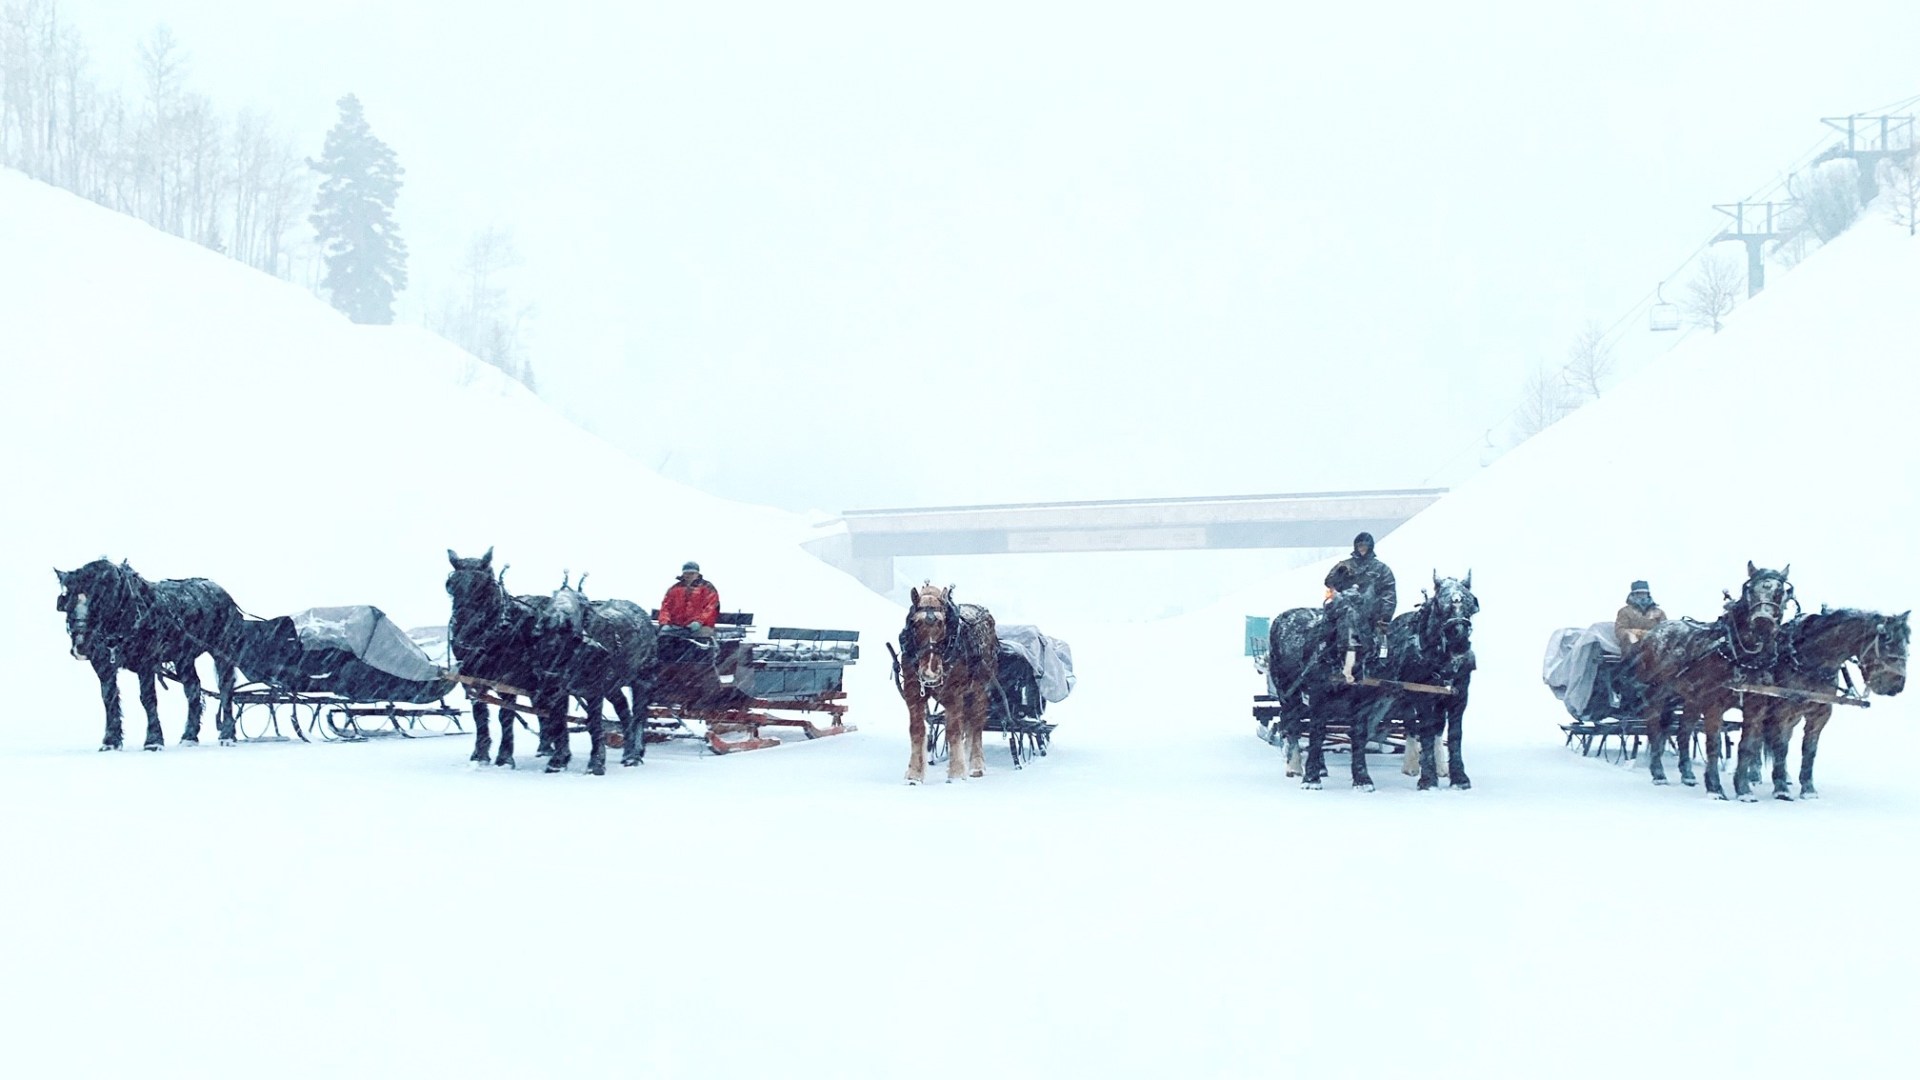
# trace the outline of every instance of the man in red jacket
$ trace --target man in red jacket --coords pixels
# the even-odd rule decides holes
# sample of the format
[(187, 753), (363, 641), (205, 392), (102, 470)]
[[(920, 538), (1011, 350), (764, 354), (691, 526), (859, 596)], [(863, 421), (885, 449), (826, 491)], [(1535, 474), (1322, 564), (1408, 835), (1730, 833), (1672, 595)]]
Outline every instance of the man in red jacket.
[(658, 622), (665, 627), (684, 626), (695, 635), (704, 637), (712, 635), (720, 613), (720, 599), (714, 586), (702, 577), (698, 562), (688, 561), (683, 566), (679, 580), (669, 588), (660, 605)]

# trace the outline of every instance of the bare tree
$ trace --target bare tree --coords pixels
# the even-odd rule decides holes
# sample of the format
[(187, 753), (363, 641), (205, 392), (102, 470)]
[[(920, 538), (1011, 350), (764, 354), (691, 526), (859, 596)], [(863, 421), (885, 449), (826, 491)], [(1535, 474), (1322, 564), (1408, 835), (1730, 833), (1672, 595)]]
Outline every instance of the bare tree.
[(1717, 333), (1722, 329), (1724, 317), (1733, 310), (1746, 287), (1745, 272), (1737, 259), (1725, 255), (1709, 254), (1702, 259), (1700, 267), (1689, 286), (1682, 307), (1693, 324)]
[(1601, 395), (1603, 385), (1611, 376), (1616, 360), (1604, 329), (1596, 322), (1589, 322), (1579, 333), (1569, 350), (1568, 360), (1563, 369), (1565, 384), (1576, 394), (1596, 401)]
[(1860, 214), (1858, 165), (1850, 159), (1840, 158), (1815, 164), (1808, 172), (1790, 180), (1789, 189), (1807, 224), (1823, 243), (1830, 242), (1853, 224)]
[(1905, 226), (1913, 237), (1920, 228), (1920, 147), (1902, 156), (1889, 157), (1882, 165), (1881, 187), (1885, 193), (1886, 209), (1895, 226)]
[(1522, 442), (1545, 430), (1577, 408), (1579, 403), (1560, 370), (1553, 370), (1543, 363), (1535, 366), (1523, 384), (1521, 399), (1515, 413), (1512, 427), (1515, 444)]
[(466, 282), (462, 293), (447, 295), (428, 320), (429, 328), (531, 389), (537, 388), (533, 367), (525, 348), (522, 331), (532, 308), (512, 306), (502, 277), (522, 264), (510, 230), (489, 227), (474, 236), (460, 266)]

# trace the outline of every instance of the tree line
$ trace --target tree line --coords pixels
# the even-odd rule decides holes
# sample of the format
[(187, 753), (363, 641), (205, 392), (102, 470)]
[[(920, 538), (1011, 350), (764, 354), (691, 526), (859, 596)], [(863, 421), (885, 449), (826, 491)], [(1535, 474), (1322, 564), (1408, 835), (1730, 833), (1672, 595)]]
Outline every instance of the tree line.
[[(61, 21), (59, 0), (0, 1), (0, 163), (283, 279), (314, 288), (357, 323), (391, 323), (395, 297), (408, 286), (408, 251), (393, 212), (405, 175), (394, 151), (374, 134), (359, 100), (349, 93), (337, 102), (340, 114), (317, 159), (310, 159), (263, 114), (243, 108), (229, 120), (188, 84), (188, 54), (170, 30), (160, 26), (138, 45), (136, 96), (109, 89), (92, 76), (89, 51), (74, 25)], [(530, 309), (512, 304), (500, 277), (519, 262), (508, 232), (490, 227), (476, 237), (459, 271), (467, 280), (447, 294), (426, 319), (431, 328), (532, 389), (535, 379), (521, 334)]]

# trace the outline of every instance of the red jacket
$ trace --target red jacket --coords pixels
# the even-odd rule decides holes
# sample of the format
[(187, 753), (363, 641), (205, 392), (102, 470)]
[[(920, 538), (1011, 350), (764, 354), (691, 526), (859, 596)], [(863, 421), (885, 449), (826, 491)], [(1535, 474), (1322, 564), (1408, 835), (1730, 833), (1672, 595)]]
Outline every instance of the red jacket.
[(720, 610), (720, 599), (714, 586), (704, 578), (699, 578), (690, 586), (676, 581), (668, 590), (660, 605), (659, 621), (662, 626), (685, 626), (697, 621), (709, 628), (716, 626)]

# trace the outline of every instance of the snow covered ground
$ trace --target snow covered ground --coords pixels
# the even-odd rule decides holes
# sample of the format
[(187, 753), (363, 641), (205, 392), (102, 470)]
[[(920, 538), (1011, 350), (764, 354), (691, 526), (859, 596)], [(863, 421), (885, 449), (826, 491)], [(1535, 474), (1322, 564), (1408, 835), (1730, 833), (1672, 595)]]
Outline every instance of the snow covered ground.
[[(1911, 696), (1838, 718), (1822, 749), (1820, 803), (1731, 805), (1563, 750), (1536, 664), (1550, 629), (1609, 617), (1632, 577), (1648, 577), (1669, 612), (1710, 616), (1747, 561), (1791, 563), (1802, 601), (1904, 610), (1920, 592), (1913, 546), (1920, 247), (1872, 218), (1772, 286), (1733, 321), (1517, 451), (1381, 544), (1410, 600), (1430, 570), (1475, 573), (1481, 669), (1467, 726), (1472, 791), (1417, 794), (1397, 771), (1377, 766), (1378, 793), (1303, 792), (1252, 733), (1239, 619), (1316, 600), (1321, 566), (1260, 580), (1210, 609), (1152, 623), (1043, 622), (1074, 645), (1081, 688), (1057, 710), (1056, 753), (1021, 774), (992, 746), (984, 781), (906, 789), (904, 711), (887, 686), (883, 646), (900, 612), (797, 549), (807, 523), (662, 481), (421, 332), (352, 327), (303, 293), (10, 173), (0, 173), (0, 499), (10, 521), (0, 573), (0, 667), (11, 721), (0, 756), (0, 1062), (10, 1076), (493, 1076), (1400, 1075), (1901, 1075), (1920, 955), (1910, 924), (1920, 790), (1904, 751), (1916, 729)], [(95, 754), (102, 723), (90, 669), (67, 658), (50, 567), (123, 556), (149, 577), (211, 575), (253, 613), (375, 602), (405, 626), (444, 620), (445, 551), (492, 546), (522, 592), (588, 569), (592, 593), (653, 600), (688, 556), (760, 622), (861, 628), (869, 647), (852, 683), (856, 735), (722, 759), (671, 746), (602, 779), (468, 769), (463, 739)], [(178, 691), (161, 698), (170, 742), (183, 721)], [(667, 402), (634, 402), (635, 424), (674, 415)]]

